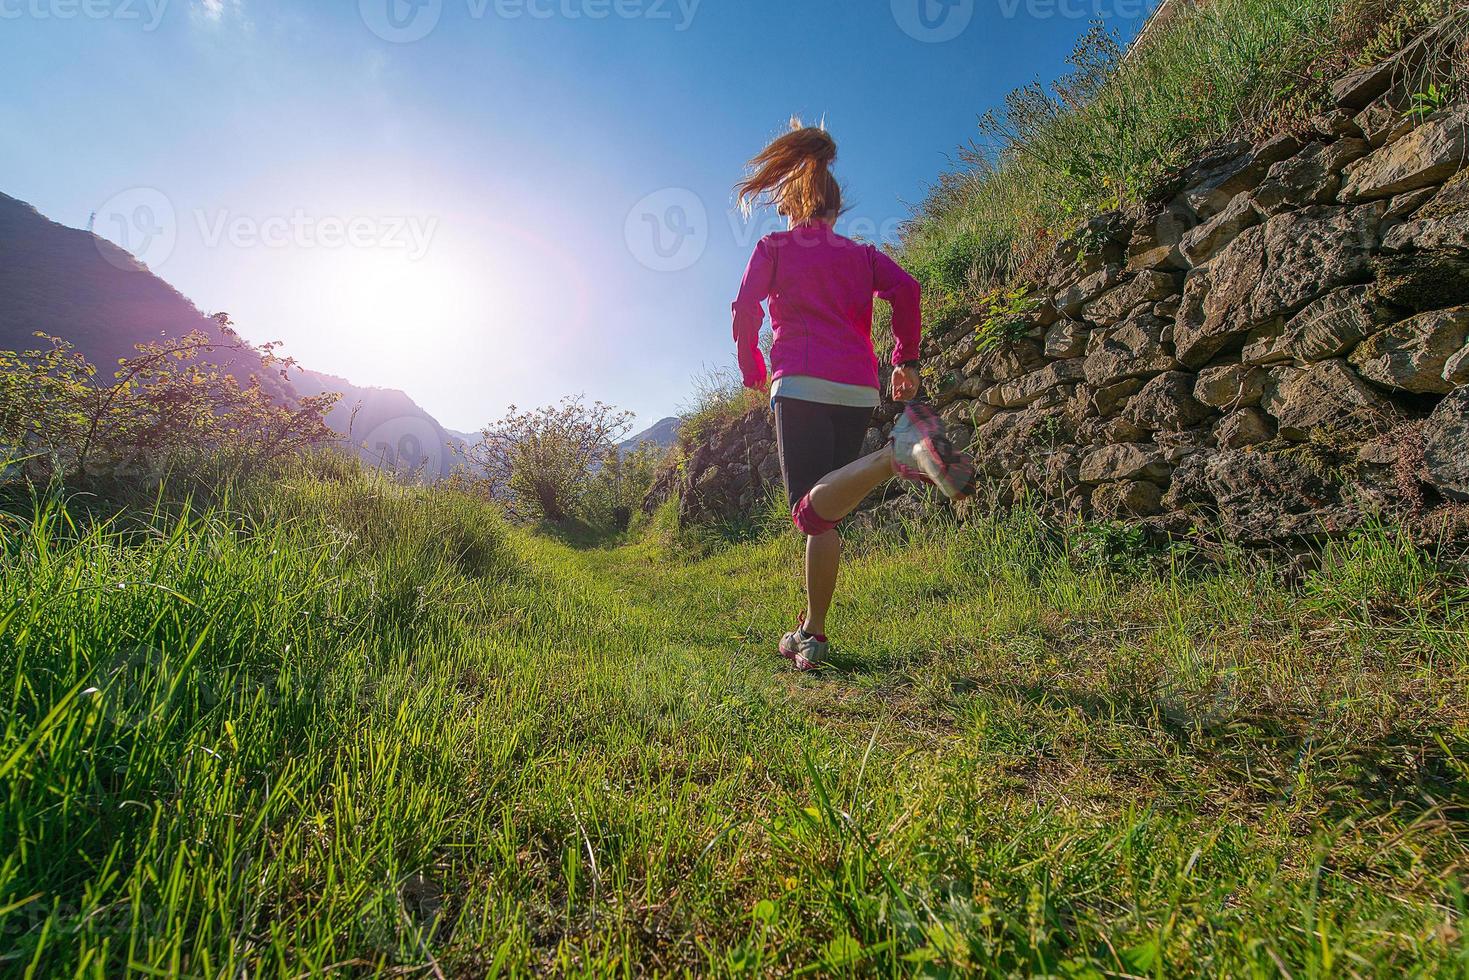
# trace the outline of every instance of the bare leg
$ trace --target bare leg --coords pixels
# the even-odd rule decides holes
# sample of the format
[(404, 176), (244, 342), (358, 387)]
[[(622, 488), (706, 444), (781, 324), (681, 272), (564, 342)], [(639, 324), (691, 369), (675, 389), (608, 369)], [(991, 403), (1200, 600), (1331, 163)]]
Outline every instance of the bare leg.
[[(824, 477), (810, 493), (808, 501), (818, 517), (834, 522), (846, 518), (875, 488), (893, 476), (893, 452), (890, 445)], [(805, 628), (809, 634), (825, 635), (825, 622), (835, 590), (842, 545), (839, 533), (833, 530), (818, 536), (808, 536), (806, 554), (807, 614)]]
[(871, 492), (894, 475), (894, 458), (892, 446), (888, 445), (877, 451), (825, 476), (810, 492), (809, 501), (818, 516), (828, 521), (837, 522), (851, 514)]
[(836, 587), (842, 543), (840, 535), (835, 529), (818, 536), (811, 536), (807, 538), (806, 560), (807, 612), (804, 627), (808, 634), (824, 636), (826, 631), (826, 619)]

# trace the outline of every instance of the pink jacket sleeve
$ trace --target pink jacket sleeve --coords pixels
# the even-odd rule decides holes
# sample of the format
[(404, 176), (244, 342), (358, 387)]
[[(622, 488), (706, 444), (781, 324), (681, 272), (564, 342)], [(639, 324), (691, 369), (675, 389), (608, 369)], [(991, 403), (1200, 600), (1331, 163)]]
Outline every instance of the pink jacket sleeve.
[(892, 361), (895, 366), (918, 359), (922, 332), (922, 291), (919, 282), (879, 248), (872, 247), (874, 291), (877, 297), (892, 305), (892, 330), (896, 341)]
[(767, 240), (762, 240), (757, 246), (748, 266), (736, 300), (732, 305), (733, 317), (733, 334), (744, 385), (760, 391), (766, 384), (768, 372), (764, 356), (759, 347), (759, 335), (764, 322), (765, 311), (762, 305), (771, 292), (775, 264), (773, 255)]

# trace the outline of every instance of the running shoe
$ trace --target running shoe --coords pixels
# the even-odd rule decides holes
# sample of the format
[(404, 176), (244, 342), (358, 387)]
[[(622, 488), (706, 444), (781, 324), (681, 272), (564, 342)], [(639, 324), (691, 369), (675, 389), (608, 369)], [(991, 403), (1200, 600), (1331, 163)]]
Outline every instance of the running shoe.
[(786, 634), (780, 642), (779, 651), (782, 656), (793, 662), (800, 671), (807, 672), (819, 669), (825, 661), (829, 647), (828, 640), (806, 633), (803, 622), (796, 630)]
[(942, 421), (928, 403), (910, 402), (894, 427), (891, 439), (894, 449), (896, 473), (903, 479), (936, 485), (949, 499), (959, 499), (973, 494), (977, 478), (977, 471), (972, 457), (955, 449), (945, 435)]

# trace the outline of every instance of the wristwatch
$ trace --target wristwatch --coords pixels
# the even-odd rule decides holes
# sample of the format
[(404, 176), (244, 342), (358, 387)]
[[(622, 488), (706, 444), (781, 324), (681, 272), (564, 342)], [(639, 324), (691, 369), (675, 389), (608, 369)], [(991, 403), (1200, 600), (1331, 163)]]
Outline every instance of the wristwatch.
[(920, 361), (916, 359), (903, 362), (898, 366), (901, 368), (918, 370), (920, 367)]

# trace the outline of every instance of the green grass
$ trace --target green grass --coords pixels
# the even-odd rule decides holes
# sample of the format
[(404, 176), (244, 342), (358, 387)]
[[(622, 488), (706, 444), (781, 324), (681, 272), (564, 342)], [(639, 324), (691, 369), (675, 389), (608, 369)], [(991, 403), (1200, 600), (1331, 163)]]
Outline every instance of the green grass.
[(1065, 976), (1459, 976), (1469, 972), (1462, 879), (1469, 848), (1469, 653), (1465, 578), (1384, 530), (1336, 547), (1298, 589), (1241, 562), (1205, 565), (1176, 553), (1111, 563), (1068, 555), (1063, 538), (1022, 516), (854, 536), (834, 625), (839, 650), (830, 670), (801, 678), (771, 654), (799, 604), (796, 543), (786, 534), (687, 552), (663, 515), (630, 544), (582, 549), (510, 528), (476, 501), (343, 475), (326, 481), (302, 475), (228, 493), (208, 509), (134, 508), (100, 528), (80, 519), (82, 500), (46, 499), (6, 524), (0, 568), (0, 677), (7, 691), (0, 754), (0, 970), (8, 975), (460, 975), (658, 973), (862, 975), (1047, 973)]
[(956, 321), (984, 291), (1006, 284), (1034, 258), (1089, 217), (1109, 209), (1137, 205), (1174, 169), (1192, 160), (1207, 144), (1225, 137), (1258, 137), (1301, 126), (1322, 105), (1329, 82), (1356, 64), (1369, 63), (1395, 50), (1416, 30), (1463, 6), (1451, 0), (1212, 0), (1180, 15), (1128, 58), (1108, 68), (1103, 44), (1080, 48), (1071, 75), (1053, 87), (1034, 86), (1014, 94), (979, 143), (960, 153), (966, 165), (943, 178), (917, 213), (902, 239), (902, 259), (925, 282), (931, 311)]

